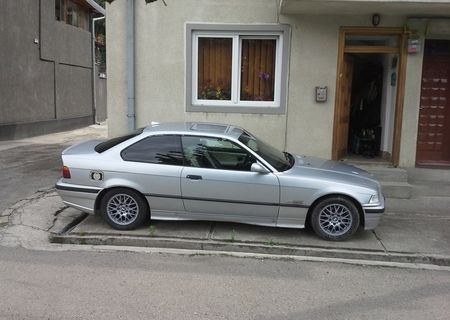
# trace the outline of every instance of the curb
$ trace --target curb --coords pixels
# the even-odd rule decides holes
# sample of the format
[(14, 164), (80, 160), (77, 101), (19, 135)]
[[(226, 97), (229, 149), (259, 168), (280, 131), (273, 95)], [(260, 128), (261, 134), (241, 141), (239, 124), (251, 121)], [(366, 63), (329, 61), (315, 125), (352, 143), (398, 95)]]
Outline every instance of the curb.
[(50, 234), (49, 238), (51, 243), (86, 245), (139, 247), (170, 249), (195, 250), (205, 252), (240, 253), (273, 255), (290, 257), (295, 256), (351, 260), (361, 260), (378, 262), (399, 263), (430, 265), (446, 267), (450, 267), (450, 256), (425, 254), (376, 251), (353, 250), (345, 249), (321, 248), (280, 245), (272, 245), (257, 243), (205, 240), (152, 237), (140, 237), (122, 236), (118, 237), (101, 235), (72, 235)]

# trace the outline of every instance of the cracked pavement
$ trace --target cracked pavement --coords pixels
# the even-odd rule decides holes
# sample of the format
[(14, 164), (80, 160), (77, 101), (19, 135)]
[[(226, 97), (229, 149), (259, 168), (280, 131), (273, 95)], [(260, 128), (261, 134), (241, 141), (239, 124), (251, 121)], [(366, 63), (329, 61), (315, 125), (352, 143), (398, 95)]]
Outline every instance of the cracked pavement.
[[(0, 242), (4, 245), (9, 246), (40, 247), (48, 243), (48, 233), (57, 221), (56, 216), (67, 210), (54, 189), (54, 184), (61, 175), (61, 152), (69, 146), (83, 140), (106, 137), (106, 125), (93, 125), (88, 127), (70, 131), (11, 141), (0, 141), (0, 183), (2, 187), (0, 191)], [(64, 221), (63, 214), (61, 221)], [(73, 210), (70, 215), (74, 215)]]
[(48, 245), (48, 233), (55, 223), (58, 214), (67, 208), (61, 201), (54, 201), (53, 197), (59, 197), (53, 188), (48, 190), (39, 192), (35, 194), (31, 197), (23, 200), (8, 209), (9, 213), (9, 225), (0, 230), (2, 236), (1, 243), (6, 246), (21, 246), (27, 248), (34, 248)]

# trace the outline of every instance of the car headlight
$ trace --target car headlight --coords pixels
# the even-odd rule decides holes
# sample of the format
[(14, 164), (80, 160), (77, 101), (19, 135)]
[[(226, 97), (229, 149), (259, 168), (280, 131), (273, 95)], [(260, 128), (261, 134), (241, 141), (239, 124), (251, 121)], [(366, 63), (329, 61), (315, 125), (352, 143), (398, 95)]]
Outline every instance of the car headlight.
[(373, 194), (375, 195), (372, 195), (369, 201), (369, 204), (379, 204), (380, 202), (380, 198), (378, 194)]

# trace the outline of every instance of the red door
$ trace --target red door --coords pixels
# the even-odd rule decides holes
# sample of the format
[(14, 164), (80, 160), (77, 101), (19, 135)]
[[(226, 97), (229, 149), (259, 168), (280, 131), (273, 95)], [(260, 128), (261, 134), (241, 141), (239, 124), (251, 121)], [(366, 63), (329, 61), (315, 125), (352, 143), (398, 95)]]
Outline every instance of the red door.
[(421, 96), (419, 116), (416, 161), (418, 165), (437, 165), (450, 166), (450, 41), (446, 40), (427, 40), (425, 44), (425, 50), (423, 64)]

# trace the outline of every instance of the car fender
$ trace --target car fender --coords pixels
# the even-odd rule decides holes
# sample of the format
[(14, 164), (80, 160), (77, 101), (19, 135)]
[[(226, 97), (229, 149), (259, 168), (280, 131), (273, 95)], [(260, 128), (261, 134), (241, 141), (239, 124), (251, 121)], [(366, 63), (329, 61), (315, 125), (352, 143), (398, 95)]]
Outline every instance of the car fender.
[(326, 196), (333, 195), (341, 195), (346, 196), (357, 201), (361, 205), (369, 202), (370, 198), (372, 195), (369, 190), (364, 190), (366, 189), (360, 188), (363, 190), (355, 190), (354, 186), (350, 187), (351, 191), (348, 187), (342, 186), (331, 186), (320, 189), (316, 190), (316, 192), (312, 195), (311, 200), (311, 204), (315, 202), (316, 200)]
[(133, 181), (128, 179), (120, 178), (114, 177), (116, 178), (111, 178), (106, 180), (102, 185), (103, 189), (120, 188), (118, 187), (133, 189), (143, 194), (145, 193), (143, 187), (137, 183)]

